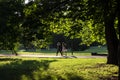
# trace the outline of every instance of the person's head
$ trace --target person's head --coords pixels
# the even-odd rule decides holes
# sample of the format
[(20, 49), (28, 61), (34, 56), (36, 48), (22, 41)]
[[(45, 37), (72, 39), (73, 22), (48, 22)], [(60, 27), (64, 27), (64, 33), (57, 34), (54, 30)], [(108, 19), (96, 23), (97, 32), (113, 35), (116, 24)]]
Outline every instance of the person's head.
[(59, 42), (57, 42), (57, 45), (61, 45), (61, 43)]

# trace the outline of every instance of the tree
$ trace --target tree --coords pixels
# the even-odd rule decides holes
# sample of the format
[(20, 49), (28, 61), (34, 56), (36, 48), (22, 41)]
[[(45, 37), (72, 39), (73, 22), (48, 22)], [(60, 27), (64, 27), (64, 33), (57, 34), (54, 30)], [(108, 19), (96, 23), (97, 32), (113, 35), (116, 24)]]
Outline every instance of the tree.
[[(107, 0), (103, 1), (99, 0), (78, 0), (80, 1), (72, 0), (68, 1), (64, 0), (63, 2), (62, 0), (60, 5), (58, 5), (57, 10), (59, 7), (59, 11), (56, 11), (57, 12), (59, 13), (59, 17), (66, 17), (69, 19), (68, 21), (72, 19), (72, 23), (74, 23), (76, 21), (82, 20), (80, 21), (84, 23), (80, 26), (79, 27), (80, 30), (74, 35), (79, 34), (79, 32), (84, 32), (85, 29), (85, 32), (87, 28), (88, 34), (82, 34), (83, 37), (82, 38), (80, 34), (79, 36), (83, 39), (83, 42), (85, 39), (87, 43), (89, 39), (90, 40), (92, 41), (89, 43), (96, 41), (105, 41), (103, 40), (98, 40), (105, 37), (107, 45), (108, 51), (108, 58), (107, 63), (109, 64), (113, 64), (117, 65), (118, 63), (118, 56), (117, 58), (118, 50), (118, 41), (117, 32), (118, 28), (115, 27), (115, 22), (118, 17), (117, 15), (119, 10), (118, 9), (119, 6), (116, 4), (118, 4), (117, 0)], [(88, 35), (93, 34), (92, 36), (86, 39), (85, 35)], [(68, 25), (71, 27), (68, 30), (68, 32), (71, 28), (73, 32), (72, 26), (75, 24), (72, 25)], [(73, 28), (74, 28), (77, 26), (75, 25)], [(52, 9), (55, 11), (56, 7), (55, 9)], [(100, 38), (96, 38), (96, 36), (98, 37)], [(76, 30), (78, 30), (79, 29), (74, 29)], [(92, 25), (93, 27), (93, 28), (91, 27)], [(65, 14), (67, 15), (64, 15)], [(94, 32), (96, 33), (93, 33)]]
[(117, 32), (114, 25), (115, 25), (115, 23), (117, 16), (118, 11), (117, 6), (118, 8), (116, 0), (104, 0), (106, 1), (96, 0), (97, 1), (92, 0), (94, 1), (89, 1), (88, 4), (88, 8), (92, 19), (94, 19), (95, 23), (100, 23), (104, 24), (105, 28), (105, 38), (107, 43), (108, 53), (108, 58), (107, 63), (110, 64), (116, 64), (117, 66), (118, 62), (118, 56), (117, 58), (118, 50), (118, 41)]
[(22, 13), (23, 7), (22, 0), (15, 0), (17, 1), (11, 0), (6, 0), (8, 1), (4, 0), (1, 0), (0, 3), (0, 13), (1, 11), (0, 16), (0, 29), (1, 27), (0, 32), (0, 43), (1, 49), (9, 49), (13, 51), (13, 53), (17, 54), (15, 51), (15, 47), (17, 46), (16, 43), (18, 44), (20, 39), (21, 33), (20, 28), (22, 27), (20, 26), (22, 19)]
[[(118, 28), (115, 27), (115, 22), (118, 17), (117, 15), (119, 10), (118, 9), (119, 6), (117, 5), (119, 1), (117, 3), (117, 0), (107, 0), (103, 1), (99, 0), (65, 0), (61, 0), (63, 1), (55, 2), (53, 3), (58, 3), (60, 4), (56, 6), (52, 6), (56, 4), (52, 4), (51, 10), (50, 8), (52, 14), (48, 14), (51, 15), (52, 15), (53, 21), (56, 21), (54, 20), (58, 18), (60, 19), (56, 22), (53, 22), (52, 25), (53, 27), (53, 24), (57, 26), (57, 28), (56, 33), (58, 29), (58, 28), (62, 28), (61, 30), (65, 28), (63, 28), (66, 23), (67, 28), (66, 33), (68, 35), (72, 35), (67, 33), (73, 31), (74, 31), (75, 26), (76, 27), (78, 27), (74, 24), (76, 21), (81, 21), (82, 25), (79, 25), (79, 27), (75, 29), (76, 30), (78, 30), (78, 32), (74, 34), (75, 36), (87, 29), (89, 36), (92, 35), (92, 36), (86, 39), (86, 37), (83, 37), (87, 34), (78, 35), (84, 40), (82, 41), (87, 40), (86, 42), (88, 42), (88, 40), (92, 40), (91, 41), (89, 44), (92, 42), (97, 41), (103, 41), (105, 40), (100, 40), (98, 39), (105, 38), (106, 40), (108, 51), (108, 58), (107, 63), (109, 64), (113, 64), (117, 65), (118, 63), (118, 56), (117, 58), (118, 50), (118, 41), (117, 32)], [(77, 22), (77, 26), (79, 23)], [(59, 25), (61, 26), (63, 27), (59, 27)], [(97, 36), (98, 38), (95, 37)], [(72, 27), (73, 25), (74, 27)], [(66, 19), (68, 20), (65, 20)], [(60, 24), (57, 24), (58, 23)], [(70, 24), (67, 24), (68, 23)], [(92, 26), (94, 27), (91, 27)]]
[[(120, 25), (119, 20), (120, 22), (120, 5), (119, 7), (120, 1), (116, 0), (90, 0), (86, 1), (88, 0), (83, 0), (83, 2), (86, 2), (85, 3), (85, 5), (83, 4), (81, 7), (80, 3), (82, 3), (82, 1), (77, 1), (79, 2), (70, 0), (69, 2), (72, 2), (72, 4), (67, 3), (67, 7), (68, 6), (66, 10), (70, 13), (69, 14), (66, 14), (69, 16), (71, 12), (73, 14), (72, 12), (74, 12), (75, 15), (72, 15), (72, 17), (73, 19), (78, 18), (76, 19), (81, 18), (82, 20), (86, 19), (85, 20), (89, 19), (88, 20), (92, 19), (94, 25), (98, 24), (96, 25), (102, 24), (103, 27), (104, 25), (105, 33), (105, 37), (107, 45), (108, 51), (108, 58), (107, 63), (109, 64), (113, 64), (118, 65), (118, 62), (119, 62), (119, 66), (120, 64), (120, 60), (119, 61), (117, 60), (120, 59), (120, 54), (119, 56), (120, 52), (120, 47), (119, 49), (120, 44), (119, 41), (120, 37), (119, 37), (116, 35), (118, 35), (120, 36), (120, 33), (118, 34), (117, 33), (117, 31), (120, 32)], [(115, 24), (116, 18), (118, 22), (118, 26), (116, 29)], [(75, 9), (76, 6), (80, 11), (81, 9), (81, 12), (78, 12), (78, 10), (74, 11)], [(102, 29), (98, 27), (102, 27), (100, 26), (96, 27), (100, 29), (98, 32), (98, 34), (101, 30)], [(119, 77), (120, 75), (120, 70), (119, 71)], [(78, 2), (77, 3), (77, 4), (74, 3)], [(99, 34), (97, 35), (102, 35), (100, 34)], [(120, 69), (120, 67), (118, 68)]]

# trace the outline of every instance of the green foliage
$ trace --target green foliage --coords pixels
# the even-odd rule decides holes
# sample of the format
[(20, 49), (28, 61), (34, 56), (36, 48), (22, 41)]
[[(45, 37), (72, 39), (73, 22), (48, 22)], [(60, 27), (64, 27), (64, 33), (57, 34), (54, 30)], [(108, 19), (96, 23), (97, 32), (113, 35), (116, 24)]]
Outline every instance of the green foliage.
[(1, 58), (0, 61), (0, 75), (1, 75), (0, 79), (5, 80), (11, 79), (14, 80), (47, 80), (80, 80), (98, 80), (103, 79), (101, 80), (109, 79), (113, 76), (116, 76), (115, 72), (116, 73), (118, 69), (118, 67), (113, 65), (109, 65), (105, 64), (106, 60), (107, 59), (96, 59), (98, 58), (90, 59), (49, 59), (31, 58)]
[(20, 25), (23, 17), (22, 16), (23, 14), (22, 13), (23, 7), (22, 0), (18, 0), (20, 1), (16, 0), (17, 1), (12, 0), (10, 0), (4, 1), (6, 0), (0, 2), (0, 13), (1, 11), (0, 16), (0, 45), (2, 46), (1, 49), (10, 49), (14, 48), (14, 45), (15, 43), (20, 41), (21, 34), (19, 33), (21, 33), (20, 30), (21, 30), (20, 27), (21, 27)]
[(51, 36), (51, 31), (49, 25), (50, 27), (49, 22), (49, 20), (46, 15), (45, 17), (45, 15), (44, 12), (45, 14), (45, 9), (49, 7), (45, 7), (47, 6), (42, 4), (44, 3), (45, 4), (49, 4), (45, 1), (45, 3), (43, 2), (38, 0), (34, 2), (32, 1), (25, 5), (24, 12), (25, 16), (24, 20), (25, 19), (22, 25), (23, 29), (23, 38), (22, 36), (23, 40), (22, 43), (26, 45), (23, 46), (28, 46), (29, 44), (33, 44), (35, 47), (40, 48), (47, 47), (48, 45), (51, 41), (51, 37), (50, 34)]
[(44, 48), (48, 48), (48, 46), (50, 43), (48, 42), (51, 42), (44, 39), (37, 40), (37, 38), (35, 41), (32, 41), (32, 44), (38, 49)]
[(84, 26), (80, 32), (80, 35), (83, 42), (83, 44), (85, 44), (89, 45), (94, 42), (98, 42), (104, 44), (106, 44), (105, 38), (105, 34), (103, 33), (105, 33), (104, 26), (101, 24), (97, 24), (93, 25), (93, 20), (89, 20), (91, 21), (86, 21), (83, 26)]
[[(52, 17), (52, 21), (50, 23), (50, 27), (52, 28), (50, 28), (54, 33), (61, 34), (61, 33), (65, 35), (66, 36), (70, 37), (71, 39), (78, 38), (82, 39), (83, 44), (85, 44), (89, 45), (94, 42), (98, 42), (104, 44), (106, 44), (105, 37), (104, 33), (105, 35), (104, 25), (103, 25), (104, 23), (99, 20), (98, 21), (95, 17), (93, 20), (93, 14), (91, 13), (95, 13), (88, 7), (93, 6), (89, 4), (93, 1), (90, 2), (86, 0), (80, 1), (72, 1), (74, 0), (68, 1), (68, 2), (63, 0), (61, 4), (63, 4), (58, 6), (60, 6), (59, 9), (62, 9), (51, 14), (55, 16)], [(92, 11), (90, 13), (89, 15), (89, 11)], [(94, 6), (92, 9), (94, 10), (93, 8), (95, 8)], [(99, 22), (101, 23), (96, 23)], [(95, 16), (96, 18), (96, 15)]]

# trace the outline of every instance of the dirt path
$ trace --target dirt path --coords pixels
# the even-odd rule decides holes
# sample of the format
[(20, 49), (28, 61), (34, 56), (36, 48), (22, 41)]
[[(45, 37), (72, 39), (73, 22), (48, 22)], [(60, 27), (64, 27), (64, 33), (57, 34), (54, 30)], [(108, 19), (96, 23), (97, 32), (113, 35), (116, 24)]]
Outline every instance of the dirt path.
[[(45, 55), (31, 54), (20, 54), (16, 56), (21, 57), (27, 57), (31, 58), (29, 57), (33, 58), (32, 57), (45, 58), (106, 58), (108, 56), (59, 56), (49, 55)], [(15, 57), (15, 55), (9, 54), (0, 54), (0, 57)]]

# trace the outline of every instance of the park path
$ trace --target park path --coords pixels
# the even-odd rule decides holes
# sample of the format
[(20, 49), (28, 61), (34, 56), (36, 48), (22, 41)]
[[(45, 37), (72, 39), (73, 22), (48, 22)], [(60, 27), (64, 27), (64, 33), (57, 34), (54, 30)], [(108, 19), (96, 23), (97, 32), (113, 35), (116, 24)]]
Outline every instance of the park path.
[[(16, 56), (19, 57), (24, 57), (35, 58), (33, 57), (40, 58), (106, 58), (108, 56), (60, 56), (50, 55), (46, 55), (32, 54), (20, 54)], [(9, 54), (0, 54), (0, 57), (15, 57), (15, 55)]]

